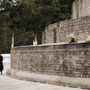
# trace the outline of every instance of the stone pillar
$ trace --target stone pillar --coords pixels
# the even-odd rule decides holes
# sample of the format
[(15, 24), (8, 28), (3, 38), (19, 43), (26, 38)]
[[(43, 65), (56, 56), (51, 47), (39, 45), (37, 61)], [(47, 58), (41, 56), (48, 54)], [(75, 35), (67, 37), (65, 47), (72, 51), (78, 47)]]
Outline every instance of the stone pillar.
[(33, 42), (33, 46), (34, 46), (38, 45), (37, 38), (35, 35), (35, 40)]
[(14, 33), (12, 36), (12, 39), (11, 48), (15, 47), (14, 46)]
[(86, 16), (90, 16), (90, 0), (75, 0), (72, 6), (72, 19), (74, 19)]

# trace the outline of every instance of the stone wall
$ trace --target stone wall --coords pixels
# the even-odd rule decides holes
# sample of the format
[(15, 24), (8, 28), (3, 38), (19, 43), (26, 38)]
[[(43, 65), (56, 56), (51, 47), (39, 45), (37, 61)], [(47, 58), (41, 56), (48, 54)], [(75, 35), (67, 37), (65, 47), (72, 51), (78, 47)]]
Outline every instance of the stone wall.
[(90, 16), (90, 0), (75, 0), (72, 7), (72, 17), (73, 19), (82, 17), (86, 16)]
[(87, 17), (79, 18), (80, 19), (75, 19), (67, 20), (53, 24), (50, 25), (45, 28), (45, 31), (43, 31), (42, 36), (42, 44), (54, 43), (69, 42), (70, 40), (71, 39), (67, 36), (70, 34), (74, 34), (75, 36), (78, 40), (79, 41), (84, 41), (87, 36), (90, 35), (90, 18), (88, 15)]
[(70, 44), (63, 44), (49, 45), (33, 46), (17, 47), (12, 48), (11, 53), (11, 68), (15, 70), (25, 71), (27, 72), (39, 74), (54, 75), (58, 76), (62, 76), (79, 77), (85, 77), (90, 78), (90, 43), (72, 43)]

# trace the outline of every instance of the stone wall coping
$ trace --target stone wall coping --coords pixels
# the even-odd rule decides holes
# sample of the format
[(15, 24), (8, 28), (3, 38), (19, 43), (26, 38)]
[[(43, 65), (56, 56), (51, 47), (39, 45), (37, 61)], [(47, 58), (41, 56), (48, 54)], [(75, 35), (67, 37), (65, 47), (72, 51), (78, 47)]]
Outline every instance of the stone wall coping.
[(79, 21), (87, 19), (87, 20), (90, 19), (90, 16), (86, 16), (78, 18), (73, 19), (75, 18), (65, 20), (51, 24), (45, 27), (45, 30), (49, 30), (46, 28), (50, 27), (54, 25), (58, 25), (58, 24), (67, 22), (68, 23), (74, 21)]
[(16, 46), (11, 49), (19, 48), (32, 47), (43, 47), (50, 46), (63, 45), (73, 45), (86, 44), (90, 44), (90, 42), (85, 42), (84, 41), (80, 42), (76, 43), (77, 42), (73, 43), (65, 42), (61, 43), (57, 43), (47, 44), (42, 44), (34, 46), (32, 45), (20, 46)]

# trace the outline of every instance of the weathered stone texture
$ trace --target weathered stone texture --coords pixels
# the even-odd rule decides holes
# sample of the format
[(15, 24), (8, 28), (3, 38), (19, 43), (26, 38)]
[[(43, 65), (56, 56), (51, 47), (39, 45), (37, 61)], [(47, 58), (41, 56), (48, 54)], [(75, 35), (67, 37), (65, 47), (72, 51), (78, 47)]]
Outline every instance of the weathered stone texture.
[(79, 41), (84, 41), (87, 36), (90, 35), (90, 17), (83, 17), (83, 18), (68, 20), (67, 20), (57, 23), (50, 25), (45, 28), (45, 31), (43, 31), (42, 38), (42, 42), (43, 44), (54, 43), (69, 42), (70, 40), (69, 36), (67, 35), (72, 34), (76, 35), (75, 36), (78, 40)]
[(36, 46), (34, 47), (32, 46), (28, 47), (30, 46), (22, 47), (16, 47), (12, 49), (11, 54), (11, 68), (14, 69), (18, 70), (25, 71), (33, 73), (45, 74), (50, 75), (64, 76), (79, 77), (86, 77), (90, 78), (90, 43), (75, 43), (71, 44), (67, 44), (49, 45)]
[(75, 0), (72, 7), (72, 18), (74, 19), (86, 16), (90, 16), (90, 0)]

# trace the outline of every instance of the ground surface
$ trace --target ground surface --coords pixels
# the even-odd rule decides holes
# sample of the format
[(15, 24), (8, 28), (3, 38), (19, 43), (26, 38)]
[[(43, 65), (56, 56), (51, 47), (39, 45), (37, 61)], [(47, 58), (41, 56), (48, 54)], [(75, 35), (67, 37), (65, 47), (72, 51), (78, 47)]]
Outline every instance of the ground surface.
[(4, 72), (3, 73), (5, 74), (1, 75), (0, 76), (0, 90), (84, 90), (86, 89), (74, 88), (62, 86), (52, 85), (40, 83), (27, 81), (20, 80), (14, 79), (8, 76), (7, 77), (5, 73), (10, 66), (11, 65), (7, 63), (5, 64), (4, 65)]

